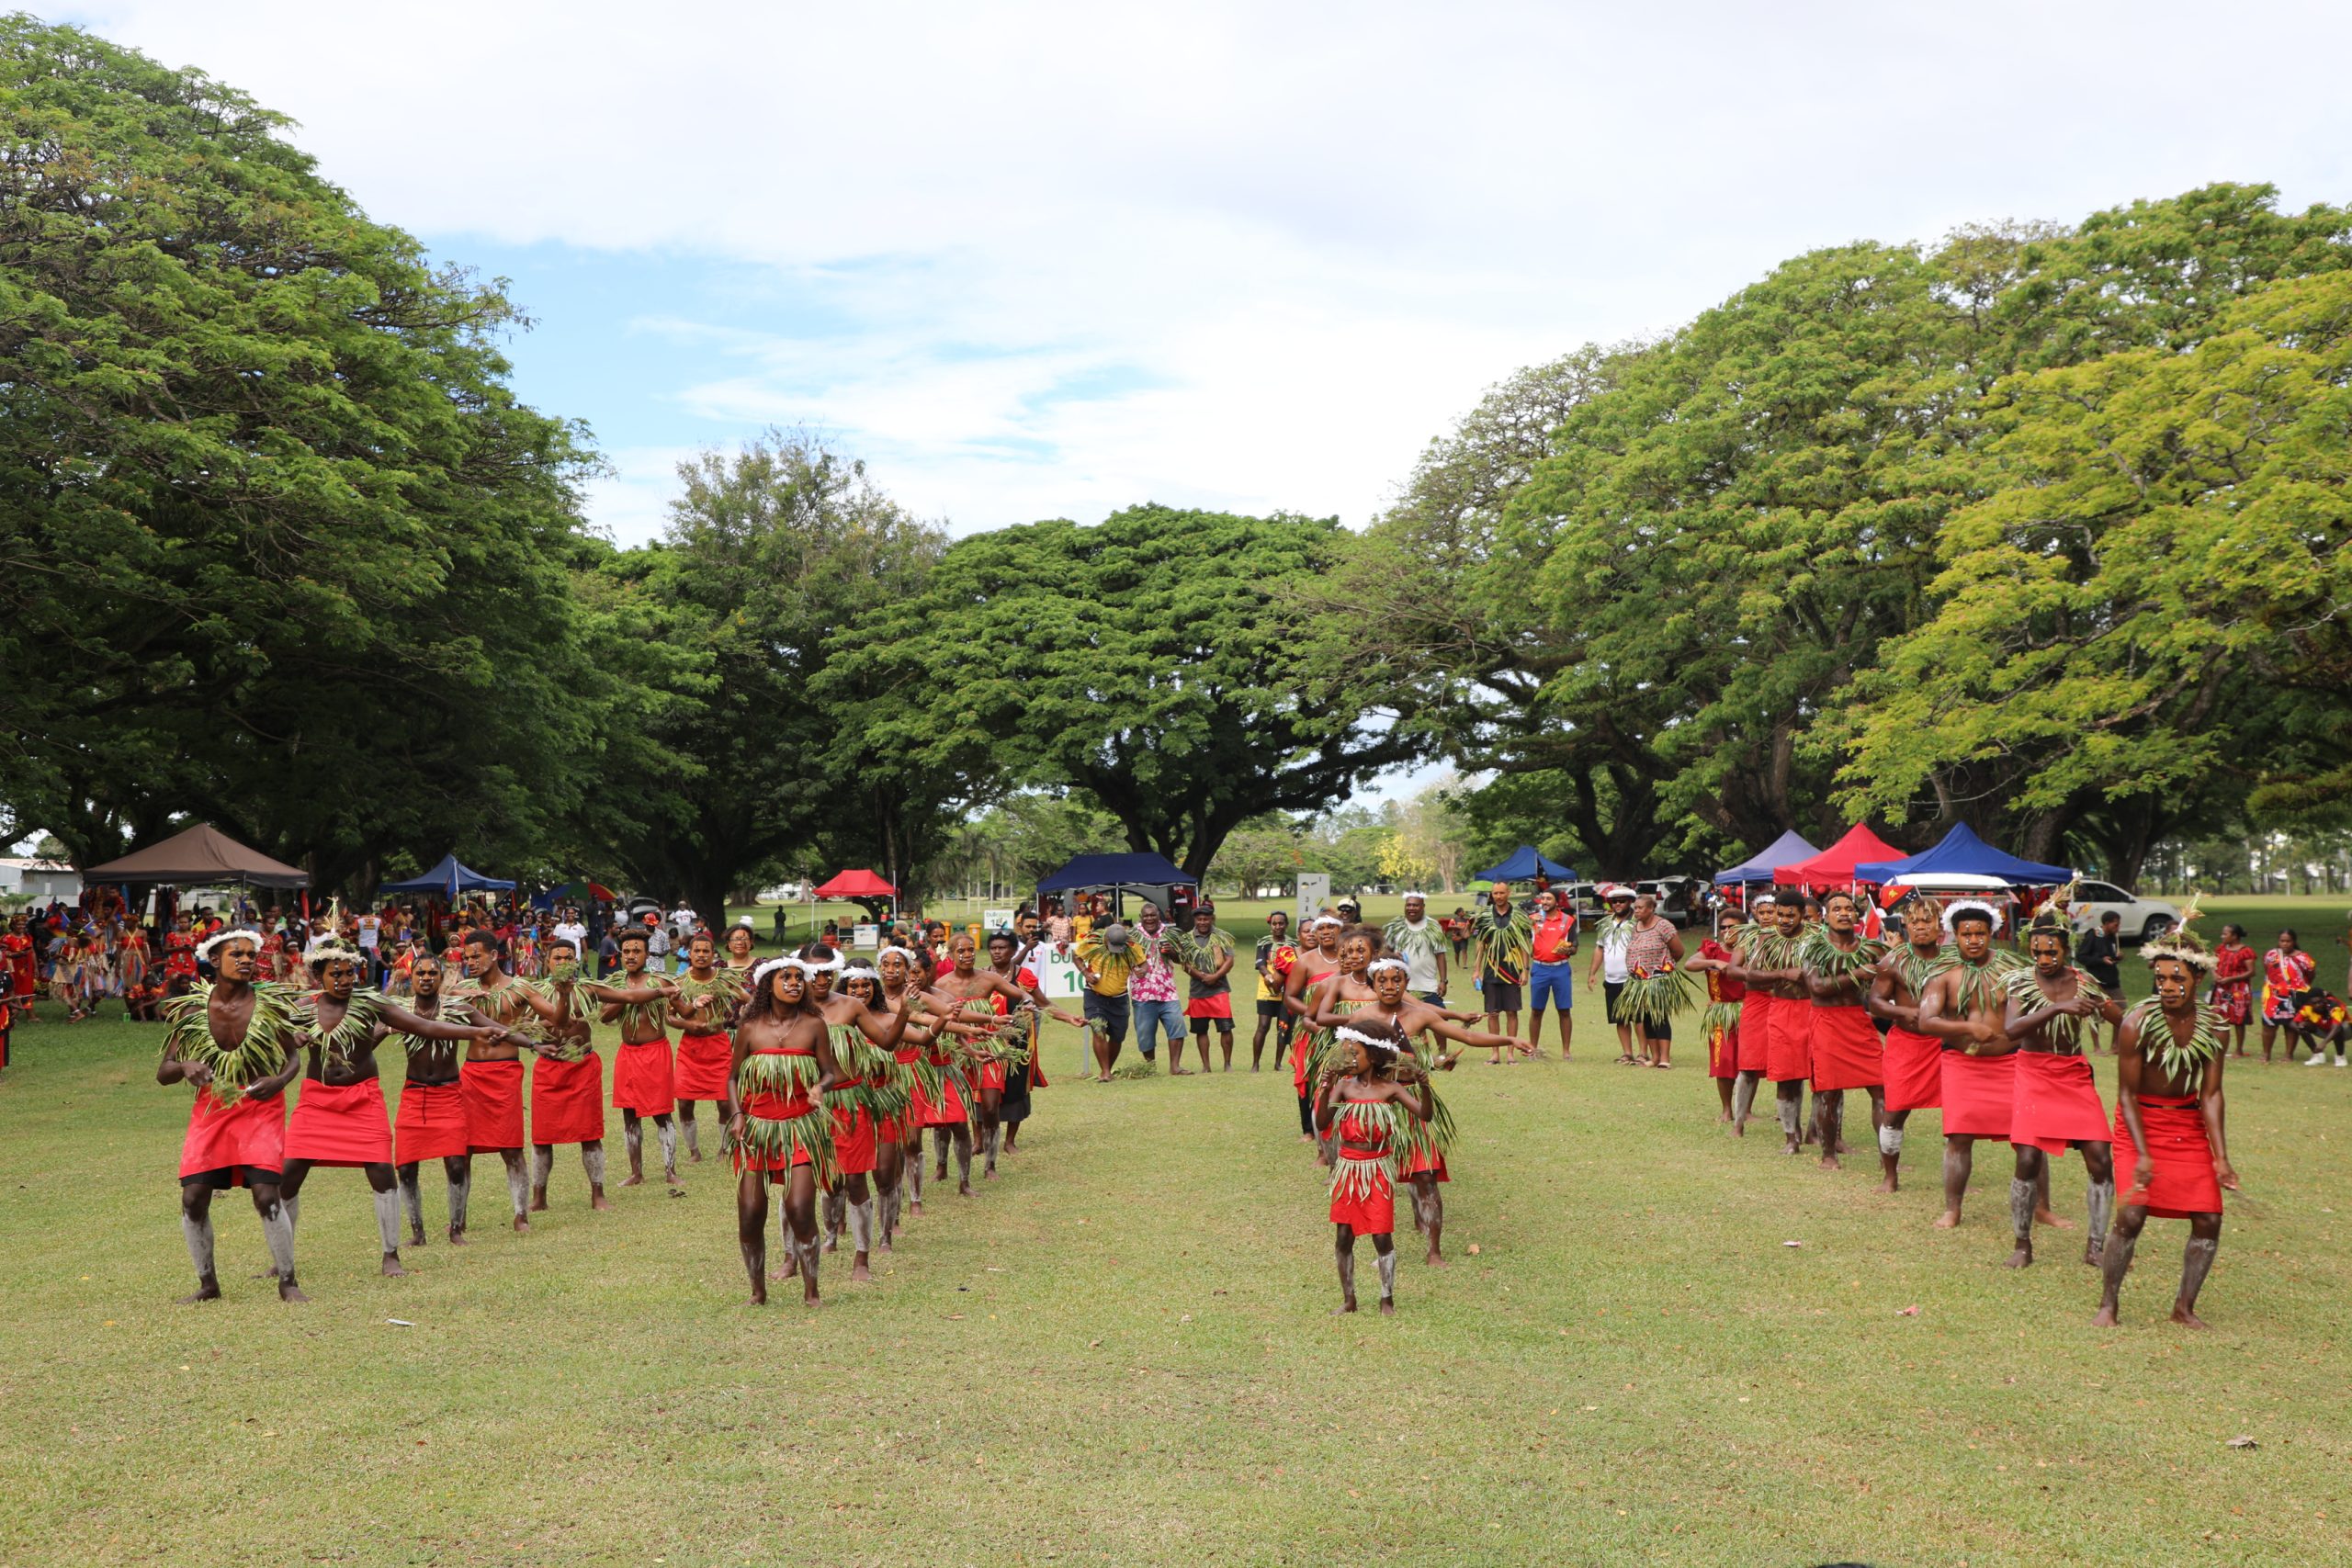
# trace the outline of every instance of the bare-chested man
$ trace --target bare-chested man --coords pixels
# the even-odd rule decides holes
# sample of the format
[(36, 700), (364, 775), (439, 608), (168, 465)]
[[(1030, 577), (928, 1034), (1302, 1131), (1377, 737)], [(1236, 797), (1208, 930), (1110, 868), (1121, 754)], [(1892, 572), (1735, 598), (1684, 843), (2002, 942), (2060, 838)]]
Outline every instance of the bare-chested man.
[[(1860, 910), (1854, 895), (1841, 890), (1825, 896), (1824, 922), (1800, 949), (1799, 959), (1809, 999), (1808, 1044), (1815, 1104), (1815, 1131), (1822, 1148), (1820, 1162), (1824, 1168), (1839, 1169), (1843, 1140), (1843, 1102), (1845, 1090), (1860, 1087), (1869, 1094), (1874, 1133), (1884, 1125), (1883, 1045), (1862, 998), (1877, 963), (1884, 955), (1883, 944), (1860, 937), (1856, 928)], [(1894, 1167), (1882, 1147), (1883, 1190), (1892, 1190)]]
[(1953, 943), (1952, 964), (1928, 980), (1917, 1008), (1918, 1029), (1941, 1042), (1939, 1086), (1945, 1147), (1943, 1161), (1944, 1211), (1934, 1223), (1939, 1229), (1957, 1226), (1973, 1169), (1973, 1143), (1982, 1136), (2007, 1140), (2012, 1123), (2016, 1064), (2013, 1046), (2004, 1032), (2007, 999), (2002, 978), (2015, 961), (1992, 948), (1996, 911), (1983, 900), (1964, 899), (1948, 903), (1940, 919)]
[(2099, 1263), (2115, 1202), (2110, 1125), (2085, 1052), (2095, 1037), (2093, 1023), (2120, 1021), (2121, 1009), (2086, 974), (2068, 963), (2068, 930), (2064, 914), (2047, 907), (2028, 931), (2029, 966), (2014, 969), (2004, 978), (2007, 998), (2002, 1033), (2014, 1046), (2017, 1061), (2010, 1136), (2017, 1158), (2011, 1188), (2011, 1208), (2017, 1245), (2007, 1265), (2020, 1268), (2031, 1266), (2038, 1191), (2046, 1191), (2048, 1156), (2078, 1149), (2086, 1173), (2088, 1217), (2084, 1262)]
[(1805, 935), (1803, 906), (1792, 897), (1775, 901), (1769, 924), (1761, 914), (1737, 964), (1724, 972), (1746, 984), (1746, 1014), (1758, 1020), (1766, 1052), (1762, 1076), (1772, 1082), (1786, 1155), (1798, 1155), (1805, 1136), (1803, 1125), (1803, 1097), (1811, 1070), (1810, 1047), (1811, 998), (1799, 949)]
[[(299, 1228), (300, 1194), (313, 1167), (358, 1167), (370, 1187), (382, 1245), (381, 1271), (386, 1277), (405, 1274), (399, 1257), (400, 1201), (395, 1177), (395, 1146), (374, 1051), (392, 1031), (413, 1038), (446, 1043), (504, 1038), (506, 1032), (500, 1026), (456, 1024), (419, 1015), (356, 985), (362, 954), (332, 936), (311, 942), (302, 958), (318, 990), (304, 999), (298, 1016), (306, 1040), (307, 1060), (300, 1099), (287, 1129), (281, 1192), (289, 1225)], [(462, 1222), (462, 1204), (458, 1205), (452, 1220)]]
[(196, 1091), (179, 1166), (184, 1237), (198, 1277), (198, 1289), (185, 1302), (211, 1301), (220, 1296), (210, 1208), (213, 1192), (242, 1183), (251, 1192), (283, 1301), (307, 1301), (294, 1280), (293, 1229), (279, 1191), (284, 1156), (284, 1091), (300, 1068), (294, 995), (288, 987), (257, 980), (261, 941), (254, 931), (222, 930), (196, 947), (198, 963), (211, 964), (215, 978), (162, 1004), (168, 1032), (156, 1074), (159, 1084), (188, 1083)]
[(729, 931), (726, 962), (720, 964), (708, 931), (696, 931), (687, 942), (688, 968), (676, 978), (666, 1011), (667, 1021), (680, 1029), (673, 1071), (675, 1111), (690, 1163), (702, 1161), (695, 1106), (701, 1100), (716, 1101), (721, 1128), (733, 1117), (727, 1079), (731, 1053), (728, 1024), (746, 993), (753, 944), (751, 929), (739, 924)]
[[(420, 1171), (424, 1160), (441, 1159), (447, 1190), (447, 1238), (452, 1245), (466, 1244), (470, 1187), (470, 1147), (457, 1044), (448, 1039), (422, 1037), (395, 1029), (408, 1058), (394, 1119), (394, 1162), (413, 1246), (424, 1246)], [(419, 1019), (438, 1020), (442, 1009), (444, 971), (439, 960), (427, 953), (417, 955), (410, 965), (410, 1010)]]
[(1940, 904), (1925, 895), (1911, 897), (1903, 913), (1905, 942), (1890, 950), (1873, 968), (1866, 1003), (1872, 1016), (1891, 1024), (1884, 1042), (1885, 1117), (1878, 1132), (1884, 1177), (1881, 1190), (1891, 1193), (1898, 1190), (1905, 1126), (1912, 1110), (1940, 1107), (1943, 1043), (1919, 1027), (1920, 1002), (1929, 982), (1957, 961), (1945, 945)]
[[(459, 1009), (487, 1022), (536, 1032), (529, 1043), (535, 1052), (575, 1050), (585, 1042), (587, 1027), (572, 988), (577, 955), (569, 942), (559, 939), (548, 948), (548, 980), (545, 991), (517, 980), (504, 969), (503, 940), (482, 927), (469, 932), (461, 950), (466, 973), (455, 987), (444, 979), (443, 1013)], [(504, 1164), (513, 1209), (513, 1230), (527, 1232), (532, 1192), (525, 1158), (524, 1066), (520, 1059), (525, 1036), (511, 1032), (506, 1038), (469, 1043), (458, 1077), (467, 1122), (469, 1190), (471, 1154), (497, 1152)], [(536, 1033), (545, 1033), (548, 1043), (541, 1045)]]
[(739, 1237), (755, 1306), (768, 1299), (764, 1228), (770, 1182), (786, 1185), (782, 1235), (790, 1270), (801, 1276), (806, 1305), (819, 1303), (816, 1192), (834, 1179), (831, 1119), (820, 1110), (823, 1095), (842, 1082), (822, 1012), (811, 998), (801, 959), (782, 957), (755, 967), (752, 994), (739, 1014), (730, 1081), (737, 1111), (730, 1125), (730, 1145), (738, 1173)]
[[(620, 1185), (630, 1188), (643, 1183), (643, 1118), (650, 1115), (655, 1122), (668, 1186), (677, 1189), (676, 1133), (672, 1115), (674, 1100), (672, 1051), (663, 1019), (676, 1009), (680, 994), (675, 981), (647, 970), (650, 944), (646, 933), (633, 929), (617, 936), (621, 970), (610, 982), (581, 982), (580, 990), (600, 1004), (599, 1021), (620, 1024), (622, 1041), (615, 1060), (611, 1104), (622, 1112), (629, 1175)], [(706, 966), (714, 951), (707, 932), (697, 933)], [(603, 1122), (600, 1111), (595, 1125), (600, 1139)]]
[(2225, 1025), (2217, 1011), (2196, 999), (2199, 982), (2211, 975), (2216, 961), (2186, 928), (2186, 919), (2173, 932), (2143, 947), (2154, 976), (2155, 998), (2137, 1005), (2124, 1019), (2116, 1035), (2119, 1061), (2118, 1100), (2113, 1136), (2115, 1154), (2132, 1166), (2132, 1181), (2102, 1258), (2103, 1297), (2093, 1325), (2112, 1327), (2119, 1321), (2120, 1292), (2149, 1215), (2188, 1219), (2189, 1231), (2171, 1321), (2188, 1327), (2207, 1327), (2194, 1308), (2215, 1258), (2222, 1222), (2222, 1191), (2240, 1188), (2227, 1151), (2222, 1085)]

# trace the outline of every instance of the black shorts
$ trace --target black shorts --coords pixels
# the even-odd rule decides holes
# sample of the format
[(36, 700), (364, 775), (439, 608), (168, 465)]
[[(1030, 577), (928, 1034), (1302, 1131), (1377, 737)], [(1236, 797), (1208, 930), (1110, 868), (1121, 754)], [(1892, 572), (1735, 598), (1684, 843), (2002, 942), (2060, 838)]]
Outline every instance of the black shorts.
[[(1605, 1011), (1611, 1024), (1631, 1023), (1629, 1020), (1619, 1017), (1620, 998), (1627, 982), (1604, 980)], [(1670, 1024), (1665, 1021), (1645, 1021), (1639, 1026), (1644, 1039), (1671, 1041)]]
[(1522, 1007), (1522, 987), (1517, 984), (1509, 984), (1490, 979), (1483, 983), (1479, 992), (1481, 1010), (1489, 1014), (1519, 1012)]
[(1264, 999), (1258, 1000), (1256, 1004), (1257, 1016), (1262, 1019), (1281, 1020), (1284, 1015), (1284, 1005), (1281, 998), (1270, 1000)]
[(1115, 1044), (1125, 1043), (1130, 1021), (1129, 998), (1125, 994), (1106, 995), (1089, 987), (1082, 991), (1082, 1015), (1089, 1024)]

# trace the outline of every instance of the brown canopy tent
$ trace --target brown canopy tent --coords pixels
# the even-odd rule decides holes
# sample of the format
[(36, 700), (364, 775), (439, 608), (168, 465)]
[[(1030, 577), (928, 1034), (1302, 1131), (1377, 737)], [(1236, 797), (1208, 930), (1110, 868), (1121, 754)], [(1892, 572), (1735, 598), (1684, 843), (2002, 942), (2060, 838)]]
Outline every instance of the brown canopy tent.
[(101, 883), (190, 886), (240, 884), (264, 887), (292, 888), (308, 886), (309, 874), (233, 841), (209, 825), (198, 824), (158, 843), (107, 863), (81, 869), (85, 885)]

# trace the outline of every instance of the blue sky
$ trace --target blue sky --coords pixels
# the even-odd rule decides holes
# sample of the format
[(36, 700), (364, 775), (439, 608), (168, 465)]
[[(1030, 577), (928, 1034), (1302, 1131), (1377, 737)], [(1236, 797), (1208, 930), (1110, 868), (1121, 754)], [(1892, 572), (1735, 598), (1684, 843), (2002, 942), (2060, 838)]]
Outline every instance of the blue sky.
[(2352, 50), (2352, 6), (2277, 0), (2211, 5), (1985, 1), (1962, 10), (1896, 4), (1223, 4), (853, 7), (710, 0), (424, 0), (369, 7), (294, 0), (97, 0), (57, 13), (175, 65), (195, 64), (300, 121), (295, 139), (368, 209), (455, 259), (508, 277), (540, 325), (512, 347), (520, 390), (538, 406), (589, 421), (615, 472), (590, 498), (591, 521), (627, 542), (658, 532), (678, 459), (780, 423), (822, 430), (905, 503), (960, 533), (1050, 515), (1089, 520), (1141, 501), (1371, 518), (1427, 443), (1503, 375), (1580, 344), (1666, 332), (1794, 253), (1853, 239), (1929, 240), (1969, 221), (2059, 218), (2222, 178), (2275, 182), (2290, 205), (2352, 198), (2352, 120), (2339, 74)]

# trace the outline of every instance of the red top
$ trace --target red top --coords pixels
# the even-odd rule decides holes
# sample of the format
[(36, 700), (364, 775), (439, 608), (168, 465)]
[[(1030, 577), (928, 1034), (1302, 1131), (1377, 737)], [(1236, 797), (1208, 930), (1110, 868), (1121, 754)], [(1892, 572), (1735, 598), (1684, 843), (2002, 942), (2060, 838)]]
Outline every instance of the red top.
[(1555, 963), (1565, 961), (1567, 956), (1566, 947), (1577, 929), (1577, 919), (1572, 912), (1557, 911), (1534, 926), (1532, 951), (1532, 960), (1539, 963)]
[(2286, 953), (2275, 948), (2265, 955), (2266, 978), (2274, 990), (2291, 992), (2309, 988), (2317, 967), (2316, 961), (2309, 952), (2300, 949)]
[[(1745, 1001), (1746, 983), (1728, 977), (1723, 971), (1711, 969), (1706, 972), (1710, 1002)], [(1698, 955), (1711, 960), (1726, 962), (1733, 961), (1736, 955), (1712, 936), (1702, 942)]]
[(2220, 982), (2245, 983), (2250, 979), (2256, 962), (2254, 952), (2249, 945), (2233, 944), (2218, 947), (2215, 951), (2215, 979)]

